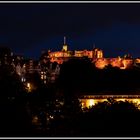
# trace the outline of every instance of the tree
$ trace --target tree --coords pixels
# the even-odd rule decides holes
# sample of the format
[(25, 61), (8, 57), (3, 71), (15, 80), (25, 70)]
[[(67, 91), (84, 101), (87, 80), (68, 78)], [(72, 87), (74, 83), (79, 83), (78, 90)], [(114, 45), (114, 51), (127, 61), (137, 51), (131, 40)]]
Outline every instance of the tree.
[(139, 135), (139, 128), (135, 128), (137, 127), (135, 126), (140, 124), (139, 119), (140, 115), (140, 111), (138, 109), (135, 105), (135, 104), (127, 102), (128, 101), (122, 102), (123, 101), (107, 102), (106, 101), (97, 104), (91, 108), (86, 112), (80, 113), (78, 117), (74, 120), (73, 119), (73, 124), (75, 124), (73, 127), (73, 136), (117, 136), (132, 136)]
[(7, 66), (1, 66), (0, 69), (0, 92), (1, 90), (0, 99), (0, 132), (1, 132), (0, 136), (15, 136), (19, 134), (19, 136), (23, 135), (22, 136), (31, 134), (32, 130), (31, 121), (31, 119), (28, 113), (27, 114), (26, 93), (24, 86), (21, 82), (20, 79), (16, 73), (12, 73), (10, 68), (7, 64)]
[(92, 75), (92, 65), (89, 59), (72, 59), (68, 60), (69, 61), (63, 63), (60, 70), (60, 74), (58, 80), (59, 85), (61, 89), (68, 91), (66, 90), (76, 91), (85, 90), (88, 86), (90, 82)]

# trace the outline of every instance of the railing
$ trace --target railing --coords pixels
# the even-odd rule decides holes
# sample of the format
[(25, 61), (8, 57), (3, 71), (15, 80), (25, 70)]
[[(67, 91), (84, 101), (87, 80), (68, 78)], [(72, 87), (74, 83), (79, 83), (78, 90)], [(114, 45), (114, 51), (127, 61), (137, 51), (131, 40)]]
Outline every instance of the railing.
[(140, 95), (85, 95), (78, 97), (81, 99), (100, 99), (113, 98), (140, 98)]

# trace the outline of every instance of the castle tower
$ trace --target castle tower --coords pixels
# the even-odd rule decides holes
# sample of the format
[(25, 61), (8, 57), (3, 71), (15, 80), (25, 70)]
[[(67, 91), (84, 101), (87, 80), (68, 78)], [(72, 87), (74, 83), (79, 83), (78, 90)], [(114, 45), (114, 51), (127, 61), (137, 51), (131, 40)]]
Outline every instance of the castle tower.
[(103, 58), (103, 51), (101, 49), (95, 48), (95, 44), (93, 50), (93, 59), (96, 59)]
[(63, 49), (61, 50), (66, 51), (68, 50), (68, 46), (66, 44), (66, 37), (64, 35), (64, 40)]

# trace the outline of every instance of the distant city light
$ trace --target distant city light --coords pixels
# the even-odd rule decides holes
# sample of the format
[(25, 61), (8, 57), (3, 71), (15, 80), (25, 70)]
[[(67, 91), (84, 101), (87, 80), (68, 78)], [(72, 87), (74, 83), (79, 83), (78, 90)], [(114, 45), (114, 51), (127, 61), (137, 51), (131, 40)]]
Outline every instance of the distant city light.
[(31, 85), (28, 81), (27, 86), (28, 93), (29, 92), (31, 92)]
[(54, 119), (54, 117), (50, 115), (50, 119)]
[(22, 82), (25, 82), (26, 80), (23, 76), (21, 79)]

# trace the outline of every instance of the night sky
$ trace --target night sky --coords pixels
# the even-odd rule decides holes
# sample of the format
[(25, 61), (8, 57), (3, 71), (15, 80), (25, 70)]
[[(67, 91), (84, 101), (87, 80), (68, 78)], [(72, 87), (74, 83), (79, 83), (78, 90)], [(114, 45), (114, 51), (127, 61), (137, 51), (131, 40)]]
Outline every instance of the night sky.
[(51, 4), (47, 3), (41, 4), (4, 4), (0, 3), (0, 45), (10, 47), (14, 53), (23, 55), (23, 56), (31, 58), (38, 59), (41, 53), (41, 50), (47, 50), (49, 49), (53, 51), (62, 49), (63, 41), (63, 36), (67, 36), (67, 42), (70, 51), (71, 50), (92, 49), (94, 43), (97, 48), (103, 49), (105, 57), (113, 57), (122, 56), (127, 53), (129, 53), (134, 57), (140, 57), (140, 4), (97, 4), (93, 3), (87, 4), (67, 4), (59, 4)]

